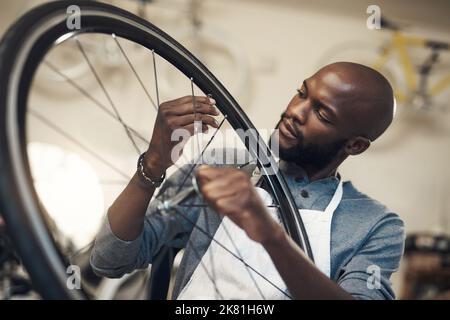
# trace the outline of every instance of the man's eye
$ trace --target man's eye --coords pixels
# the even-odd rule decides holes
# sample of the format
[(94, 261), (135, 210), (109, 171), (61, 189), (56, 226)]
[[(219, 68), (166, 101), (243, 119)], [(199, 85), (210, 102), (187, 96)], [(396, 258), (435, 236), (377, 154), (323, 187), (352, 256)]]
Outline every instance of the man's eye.
[(298, 95), (300, 98), (304, 98), (305, 96), (305, 92), (303, 90), (299, 89), (297, 89)]
[(330, 121), (321, 114), (318, 108), (314, 108), (314, 112), (315, 112), (320, 121), (322, 121), (326, 123), (330, 123)]

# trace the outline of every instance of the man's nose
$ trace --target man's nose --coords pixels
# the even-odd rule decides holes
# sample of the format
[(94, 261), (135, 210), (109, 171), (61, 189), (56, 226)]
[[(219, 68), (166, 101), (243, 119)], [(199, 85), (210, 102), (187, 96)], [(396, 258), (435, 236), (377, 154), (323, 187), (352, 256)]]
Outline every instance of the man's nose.
[(310, 103), (307, 101), (302, 101), (298, 103), (293, 105), (289, 108), (287, 113), (288, 117), (292, 118), (293, 119), (301, 125), (305, 125), (307, 122), (308, 118), (311, 108)]

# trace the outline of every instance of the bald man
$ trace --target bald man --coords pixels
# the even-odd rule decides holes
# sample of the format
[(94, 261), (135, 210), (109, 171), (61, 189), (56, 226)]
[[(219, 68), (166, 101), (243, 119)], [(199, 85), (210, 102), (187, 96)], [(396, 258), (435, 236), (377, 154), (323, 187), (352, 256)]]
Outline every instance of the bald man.
[[(199, 208), (189, 208), (184, 215), (164, 216), (155, 214), (159, 199), (149, 202), (155, 189), (154, 182), (158, 182), (172, 162), (170, 156), (173, 145), (170, 138), (173, 127), (183, 127), (193, 132), (193, 100), (186, 97), (162, 104), (148, 150), (142, 158), (144, 173), (151, 181), (151, 186), (144, 186), (138, 172), (110, 208), (91, 255), (91, 264), (96, 273), (110, 277), (118, 277), (139, 268), (147, 267), (163, 246), (186, 248), (177, 276), (173, 297), (180, 299), (216, 298), (235, 299), (395, 299), (389, 279), (399, 266), (404, 244), (404, 226), (400, 218), (380, 203), (360, 192), (348, 181), (343, 181), (336, 170), (348, 156), (362, 154), (391, 124), (394, 112), (394, 99), (391, 86), (383, 76), (373, 69), (355, 63), (341, 62), (326, 66), (302, 83), (279, 120), (275, 136), (279, 144), (279, 165), (298, 206), (308, 234), (314, 258), (313, 264), (284, 231), (276, 211), (269, 209), (263, 186), (255, 186), (247, 173), (232, 167), (201, 166), (196, 173), (203, 199), (192, 201), (206, 201), (212, 210), (221, 215), (203, 214)], [(214, 101), (206, 97), (196, 97), (197, 110), (201, 115), (205, 131), (208, 126), (216, 127)], [(164, 192), (179, 184), (184, 176), (180, 171), (166, 180), (161, 189)], [(224, 244), (228, 248), (237, 248), (234, 256), (216, 244)], [(247, 265), (236, 259), (236, 254), (246, 261)], [(199, 231), (208, 230), (210, 237)]]

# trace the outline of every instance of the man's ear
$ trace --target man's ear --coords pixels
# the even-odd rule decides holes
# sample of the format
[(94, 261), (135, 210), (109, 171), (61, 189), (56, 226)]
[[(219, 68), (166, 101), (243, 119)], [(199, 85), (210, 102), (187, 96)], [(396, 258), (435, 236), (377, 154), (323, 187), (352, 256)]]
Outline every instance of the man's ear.
[(362, 153), (369, 148), (369, 147), (371, 143), (370, 139), (360, 136), (356, 137), (355, 137), (348, 140), (345, 147), (346, 153), (349, 155), (357, 155)]

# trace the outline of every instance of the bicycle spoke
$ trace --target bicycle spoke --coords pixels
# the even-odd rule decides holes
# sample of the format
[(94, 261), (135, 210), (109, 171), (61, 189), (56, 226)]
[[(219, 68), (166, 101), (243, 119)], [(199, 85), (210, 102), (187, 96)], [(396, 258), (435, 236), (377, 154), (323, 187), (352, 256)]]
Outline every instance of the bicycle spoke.
[[(198, 207), (202, 208), (205, 207), (205, 208), (210, 206), (206, 204), (181, 204), (178, 206), (187, 207), (194, 207), (192, 208)], [(277, 205), (269, 205), (264, 207), (268, 208), (278, 208), (281, 206)]]
[[(215, 279), (216, 277), (215, 266), (213, 256), (213, 252), (211, 251), (209, 251), (209, 258), (211, 267), (211, 271), (213, 279)], [(203, 211), (202, 209), (204, 215), (206, 227), (206, 232), (211, 235), (209, 223), (209, 216), (206, 212), (206, 207), (203, 207)], [(216, 284), (214, 280), (213, 280), (213, 284), (216, 288)], [(217, 293), (218, 293), (217, 289), (216, 292)], [(222, 298), (223, 300), (223, 297)]]
[[(239, 258), (243, 261), (243, 257), (240, 251), (235, 242), (231, 236), (226, 225), (222, 224), (223, 227), (226, 234), (228, 238), (231, 242)], [(207, 227), (206, 231), (209, 235), (210, 234), (209, 229), (208, 219), (209, 215), (206, 208), (209, 206), (205, 204), (195, 205), (196, 204), (192, 205), (187, 205), (188, 207), (197, 206), (195, 207), (200, 207), (203, 209), (203, 213), (205, 217), (205, 223)], [(254, 284), (263, 300), (267, 300), (266, 299), (262, 291), (253, 275), (253, 274), (246, 264), (245, 265), (246, 269), (253, 283)], [(212, 254), (212, 250), (210, 253), (210, 262), (212, 270), (213, 276), (215, 279), (215, 271)], [(246, 166), (248, 164), (244, 164), (242, 167)]]
[[(156, 51), (152, 50), (153, 72), (154, 76), (155, 87), (157, 103), (157, 108), (159, 111), (160, 101), (159, 89), (158, 80), (157, 70), (156, 63), (156, 59), (155, 52)], [(180, 156), (187, 161), (188, 161), (185, 157), (184, 153)], [(151, 96), (147, 93), (149, 97)], [(181, 171), (184, 173), (185, 173), (183, 170)], [(179, 168), (178, 165), (177, 168)]]
[[(191, 187), (187, 189), (186, 190), (186, 191), (176, 193), (171, 199), (169, 202), (164, 204), (164, 208), (169, 208), (174, 205), (177, 204), (181, 204), (194, 193), (195, 195), (195, 191), (199, 191), (194, 188), (195, 187)], [(207, 206), (207, 204), (203, 203), (199, 204), (191, 204), (192, 207), (198, 207)], [(238, 169), (242, 168), (246, 166), (250, 163), (254, 161), (255, 160), (252, 160), (242, 165), (236, 167)]]
[(256, 162), (256, 159), (253, 159), (243, 164), (238, 166), (238, 167), (236, 168), (241, 169), (245, 167), (251, 163)]
[(204, 153), (220, 129), (227, 117), (225, 114), (217, 129), (216, 127), (216, 129), (213, 135), (208, 142), (197, 159), (196, 159), (188, 172), (187, 176), (186, 174), (182, 182), (178, 188), (176, 192), (176, 193), (180, 192), (180, 191), (193, 171), (197, 166), (198, 164), (199, 159), (202, 158)]
[[(206, 212), (206, 208), (209, 207), (207, 204), (179, 204), (178, 207), (197, 207), (202, 208), (203, 212), (205, 216), (206, 230), (199, 230), (205, 234), (208, 238), (217, 243), (223, 248), (243, 263), (252, 281), (259, 293), (263, 300), (267, 300), (266, 299), (252, 272), (252, 270), (264, 278), (270, 283), (269, 281), (253, 268), (245, 262), (243, 256), (227, 228), (224, 224), (223, 227), (228, 239), (230, 240), (237, 254), (233, 254), (231, 251), (214, 239), (209, 231), (208, 217), (208, 213)], [(212, 278), (215, 278), (215, 270), (213, 261), (212, 252), (210, 254), (210, 261), (212, 272), (213, 273)], [(237, 168), (242, 168), (246, 166), (255, 161), (256, 160), (250, 160)], [(279, 205), (270, 205), (266, 208), (279, 208)], [(208, 276), (215, 286), (214, 281), (208, 273)], [(194, 223), (191, 220), (190, 223)], [(284, 294), (285, 292), (281, 290)], [(196, 225), (193, 226), (197, 227)]]
[(81, 43), (78, 39), (79, 38), (75, 38), (75, 40), (79, 49), (88, 65), (96, 80), (106, 97), (114, 111), (119, 121), (121, 122), (124, 129), (132, 144), (137, 152), (138, 155), (142, 154), (139, 148), (131, 135), (130, 131), (129, 131), (127, 126), (125, 126), (123, 121), (114, 103), (106, 89), (98, 74), (89, 59)]
[(152, 55), (154, 76), (155, 86), (156, 92), (157, 102), (158, 110), (160, 105), (159, 90), (158, 81), (156, 65), (155, 51), (153, 49), (152, 51)]
[(194, 229), (195, 228), (208, 237), (208, 239), (214, 242), (242, 263), (272, 286), (279, 291), (288, 298), (293, 299), (289, 294), (280, 288), (266, 277), (250, 265), (221, 243), (215, 239), (202, 228), (197, 225), (195, 221), (193, 221), (186, 215), (180, 210), (173, 206), (173, 210), (175, 210), (177, 214), (178, 214), (184, 219), (193, 225)]
[[(199, 124), (197, 120), (196, 122), (197, 116), (196, 107), (196, 103), (194, 91), (194, 84), (192, 76), (190, 79), (191, 91), (191, 93), (193, 101), (194, 119), (194, 134), (196, 141), (196, 145), (198, 154), (199, 154), (201, 149), (200, 145), (199, 134), (198, 136), (199, 130)], [(202, 126), (200, 121), (200, 133), (202, 130)], [(200, 157), (200, 164), (202, 163), (202, 159)]]
[[(160, 103), (159, 98), (159, 92), (157, 72), (156, 66), (156, 62), (154, 50), (152, 50), (152, 57), (154, 69), (154, 74), (156, 93), (157, 99), (157, 103), (156, 105), (147, 89), (144, 84), (136, 69), (131, 62), (131, 61), (114, 33), (112, 36), (120, 51), (127, 62), (128, 65), (132, 71), (134, 75), (138, 81), (141, 87), (144, 91), (148, 99), (157, 113), (159, 108)], [(185, 173), (178, 165), (174, 164), (178, 169)], [(146, 141), (147, 145), (149, 144), (149, 141)], [(181, 155), (185, 158), (184, 154)]]
[(192, 242), (193, 241), (189, 238), (188, 242), (190, 245), (192, 249), (192, 250), (196, 256), (197, 260), (198, 259), (201, 266), (204, 270), (208, 277), (212, 283), (214, 287), (214, 289), (216, 293), (220, 298), (220, 299), (224, 300), (224, 298), (223, 296), (218, 289), (217, 284), (215, 280), (215, 275), (212, 275), (210, 274), (208, 269), (204, 263), (202, 259), (202, 258)]
[[(191, 245), (192, 251), (196, 256), (201, 266), (204, 270), (211, 282), (213, 283), (214, 289), (217, 295), (219, 295), (222, 300), (224, 299), (223, 295), (220, 292), (214, 279), (215, 277), (210, 274), (207, 267), (204, 264), (197, 249), (196, 248), (193, 244), (190, 238), (189, 238), (187, 243)], [(161, 200), (163, 203), (166, 199), (166, 194), (165, 192), (161, 194), (162, 199)], [(157, 213), (161, 215), (161, 213), (157, 206)]]
[(121, 45), (115, 34), (112, 34), (112, 36), (119, 49), (136, 78), (140, 84), (140, 85), (144, 91), (147, 97), (156, 111), (157, 112), (158, 112), (159, 100), (158, 103), (158, 107), (155, 103), (151, 97), (143, 82), (130, 60), (128, 56)]
[[(238, 257), (243, 261), (243, 257), (235, 242), (231, 236), (231, 235), (229, 232), (227, 227), (223, 224), (221, 225), (223, 226), (225, 233), (226, 233), (228, 238), (231, 242), (234, 248), (237, 253)], [(256, 287), (263, 300), (267, 300), (266, 299), (261, 289), (257, 283), (247, 264), (245, 264), (246, 269), (252, 281)]]
[(72, 137), (62, 129), (57, 126), (36, 111), (31, 109), (30, 108), (29, 113), (34, 116), (49, 127), (72, 142), (85, 151), (93, 156), (105, 165), (129, 181), (131, 177), (124, 173), (109, 162), (87, 147), (83, 145), (83, 144)]
[[(143, 135), (133, 128), (129, 126), (126, 122), (122, 120), (122, 122), (105, 106), (91, 95), (89, 92), (84, 89), (73, 80), (67, 76), (62, 72), (55, 66), (47, 61), (42, 62), (54, 72), (60, 76), (89, 100), (94, 103), (97, 107), (115, 120), (120, 123), (124, 126), (137, 138), (148, 145), (150, 141), (143, 137)], [(186, 175), (186, 171), (183, 168), (176, 164), (174, 166)]]
[[(119, 122), (121, 121), (105, 106), (74, 81), (67, 76), (63, 73), (56, 67), (47, 61), (42, 62), (49, 67), (53, 71), (74, 87), (76, 89), (84, 96), (92, 102), (98, 107), (105, 112), (114, 119)], [(143, 142), (148, 143), (149, 141), (144, 138), (139, 132), (132, 128), (123, 121), (122, 124), (129, 130), (138, 138)]]

